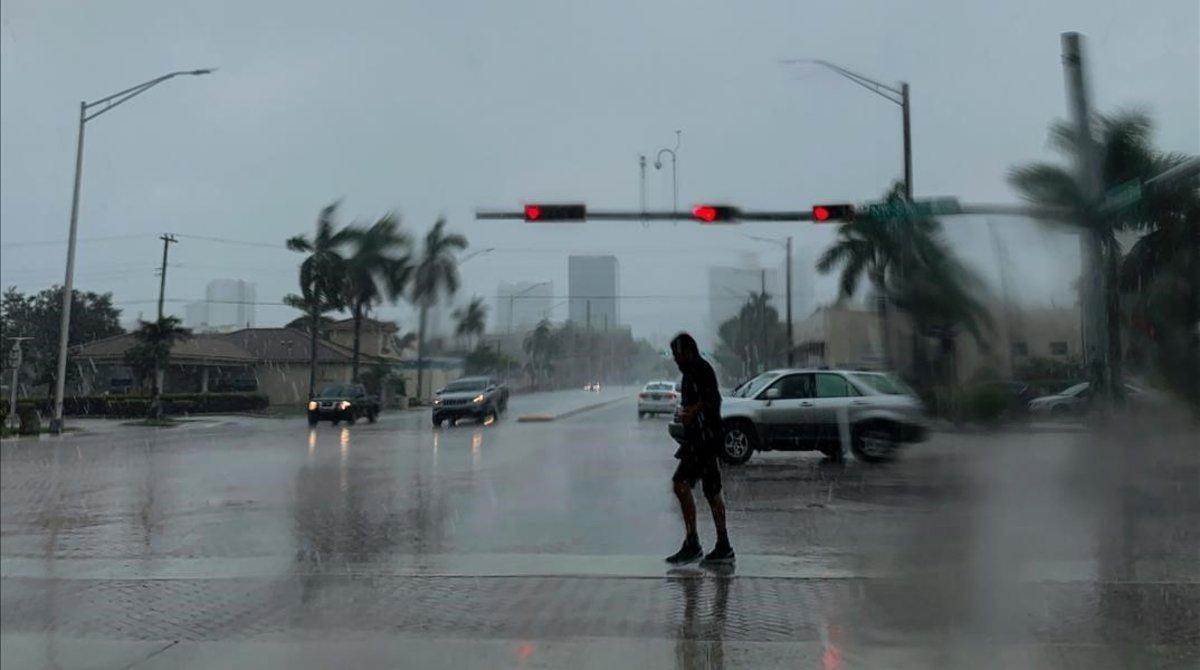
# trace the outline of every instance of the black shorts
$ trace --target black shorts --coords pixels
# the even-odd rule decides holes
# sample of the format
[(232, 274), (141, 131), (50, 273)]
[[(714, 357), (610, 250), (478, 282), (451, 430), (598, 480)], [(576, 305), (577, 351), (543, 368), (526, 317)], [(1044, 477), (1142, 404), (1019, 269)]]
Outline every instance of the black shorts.
[(684, 484), (692, 489), (699, 480), (702, 484), (702, 489), (706, 498), (710, 499), (721, 493), (722, 485), (716, 448), (697, 448), (689, 446), (680, 448), (676, 455), (680, 461), (672, 477), (673, 482)]

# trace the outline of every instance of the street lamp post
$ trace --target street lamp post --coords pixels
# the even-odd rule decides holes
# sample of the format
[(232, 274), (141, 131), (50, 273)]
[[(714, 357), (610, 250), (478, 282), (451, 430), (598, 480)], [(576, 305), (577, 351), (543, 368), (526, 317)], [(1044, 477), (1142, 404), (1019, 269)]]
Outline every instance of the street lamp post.
[(661, 148), (656, 155), (655, 166), (656, 170), (662, 169), (662, 164), (661, 158), (665, 152), (671, 156), (673, 194), (673, 205), (672, 210), (673, 214), (678, 214), (677, 165), (677, 152), (680, 146), (681, 140), (681, 131), (676, 129), (676, 144), (674, 149)]
[[(97, 100), (90, 102), (80, 102), (80, 108), (72, 201), (60, 328), (59, 347), (56, 372), (54, 415), (50, 424), (51, 433), (60, 433), (62, 429), (67, 355), (72, 302), (73, 282), (81, 185), (81, 175), (85, 127), (87, 122), (141, 94), (153, 87), (177, 76), (209, 74), (215, 70), (211, 68), (172, 72)], [(88, 111), (98, 107), (96, 111)]]
[(910, 106), (909, 83), (901, 82), (898, 88), (891, 87), (828, 61), (817, 59), (797, 59), (782, 61), (786, 64), (811, 63), (819, 65), (835, 72), (887, 100), (901, 107), (902, 115), (904, 178), (905, 199), (911, 202), (913, 198), (913, 180), (910, 117)]

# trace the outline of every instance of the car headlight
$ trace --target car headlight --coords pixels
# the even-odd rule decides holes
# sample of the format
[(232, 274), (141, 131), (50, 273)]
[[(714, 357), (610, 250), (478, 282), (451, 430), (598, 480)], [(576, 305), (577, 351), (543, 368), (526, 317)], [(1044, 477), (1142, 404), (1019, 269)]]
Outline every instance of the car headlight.
[(339, 405), (340, 409), (345, 410), (350, 408), (352, 404), (348, 401), (342, 401)]
[(436, 396), (433, 400), (433, 405), (438, 405), (442, 404), (442, 399), (440, 398), (436, 398)]
[(315, 401), (309, 401), (307, 407), (309, 411), (316, 410), (318, 407), (318, 403)]
[(478, 394), (473, 400), (474, 403), (479, 404), (484, 402), (485, 398), (486, 397), (482, 394)]

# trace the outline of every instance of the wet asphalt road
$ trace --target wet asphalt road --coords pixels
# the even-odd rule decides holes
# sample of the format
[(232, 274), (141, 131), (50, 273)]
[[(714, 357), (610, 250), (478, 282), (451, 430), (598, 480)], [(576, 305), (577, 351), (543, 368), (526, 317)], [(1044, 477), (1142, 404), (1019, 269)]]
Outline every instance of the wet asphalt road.
[[(166, 429), (114, 427), (35, 442), (7, 441), (2, 446), (0, 610), (4, 667), (694, 667), (1196, 667), (1200, 662), (1200, 456), (1195, 429), (1116, 425), (1099, 430), (936, 435), (893, 465), (831, 464), (809, 454), (763, 454), (724, 473), (731, 533), (739, 558), (734, 570), (667, 569), (660, 558), (676, 549), (682, 535), (668, 481), (674, 462), (664, 419), (637, 421), (632, 399), (607, 391), (603, 398), (576, 393), (550, 398), (518, 397), (498, 425), (432, 429), (427, 412), (393, 413), (374, 425), (307, 428), (303, 420), (223, 418)], [(555, 413), (613, 397), (617, 402), (550, 423), (517, 423), (517, 414), (546, 410)], [(709, 546), (713, 535), (701, 502), (701, 538)]]

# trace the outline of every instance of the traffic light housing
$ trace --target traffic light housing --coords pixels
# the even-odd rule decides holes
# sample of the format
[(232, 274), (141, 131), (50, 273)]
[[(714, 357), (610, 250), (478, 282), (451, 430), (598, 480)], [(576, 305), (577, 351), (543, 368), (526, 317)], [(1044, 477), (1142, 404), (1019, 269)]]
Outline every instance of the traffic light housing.
[(551, 222), (574, 221), (582, 222), (586, 220), (586, 206), (582, 204), (557, 204), (533, 203), (524, 205), (524, 221), (529, 222)]
[(812, 218), (814, 222), (820, 223), (825, 222), (852, 221), (855, 217), (855, 207), (851, 204), (829, 204), (827, 205), (816, 205), (812, 207)]
[(735, 223), (740, 217), (740, 212), (736, 207), (720, 205), (698, 205), (692, 209), (693, 218), (703, 224), (726, 223)]

